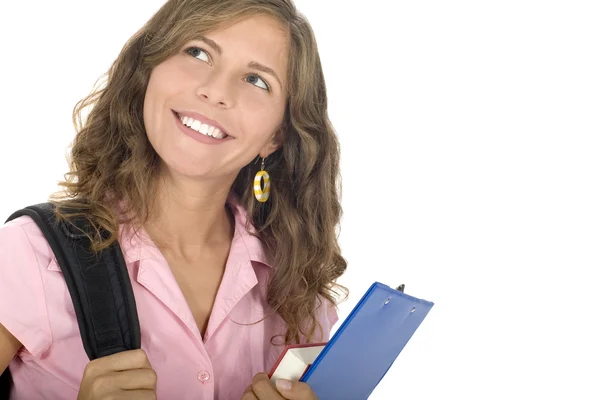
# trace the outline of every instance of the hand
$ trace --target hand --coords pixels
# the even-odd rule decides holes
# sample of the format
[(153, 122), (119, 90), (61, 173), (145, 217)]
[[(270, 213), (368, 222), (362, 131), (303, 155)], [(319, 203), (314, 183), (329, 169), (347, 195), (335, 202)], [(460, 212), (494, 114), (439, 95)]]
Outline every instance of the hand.
[(303, 382), (292, 382), (284, 380), (277, 381), (277, 385), (273, 385), (270, 381), (267, 374), (260, 373), (254, 376), (252, 384), (245, 389), (241, 400), (280, 400), (284, 399), (295, 400), (318, 400), (315, 394), (312, 390), (309, 385)]
[(78, 400), (121, 399), (156, 399), (156, 389), (157, 377), (155, 372), (152, 368), (145, 352), (141, 349), (121, 352), (108, 356), (96, 359), (88, 363), (85, 369), (79, 391)]

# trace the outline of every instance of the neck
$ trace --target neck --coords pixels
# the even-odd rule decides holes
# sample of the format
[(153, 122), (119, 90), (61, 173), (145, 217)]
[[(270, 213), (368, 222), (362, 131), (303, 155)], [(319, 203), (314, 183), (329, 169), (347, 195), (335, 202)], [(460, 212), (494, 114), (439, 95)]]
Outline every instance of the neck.
[(198, 181), (183, 177), (176, 177), (171, 174), (164, 174), (159, 180), (158, 188), (149, 219), (145, 226), (146, 230), (161, 250), (165, 251), (178, 258), (193, 259), (205, 249), (231, 242), (233, 234), (233, 220), (226, 204), (232, 182)]

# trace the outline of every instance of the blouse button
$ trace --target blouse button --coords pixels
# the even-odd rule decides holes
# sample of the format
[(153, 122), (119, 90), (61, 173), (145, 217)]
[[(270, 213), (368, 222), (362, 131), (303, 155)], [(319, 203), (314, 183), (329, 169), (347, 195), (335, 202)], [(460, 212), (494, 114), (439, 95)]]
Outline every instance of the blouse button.
[(204, 370), (200, 372), (199, 372), (197, 376), (197, 378), (200, 382), (204, 383), (210, 380), (210, 374), (208, 373), (209, 372)]

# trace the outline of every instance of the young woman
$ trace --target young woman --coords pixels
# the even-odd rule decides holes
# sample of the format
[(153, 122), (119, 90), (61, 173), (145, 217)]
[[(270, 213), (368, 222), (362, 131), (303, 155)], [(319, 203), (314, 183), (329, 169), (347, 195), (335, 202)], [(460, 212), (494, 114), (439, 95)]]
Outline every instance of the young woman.
[[(9, 366), (13, 381), (11, 399), (98, 399), (109, 398), (218, 399), (311, 399), (316, 397), (307, 384), (284, 382), (272, 385), (266, 376), (286, 344), (326, 341), (336, 320), (336, 296), (345, 289), (334, 283), (347, 267), (337, 244), (337, 228), (341, 213), (337, 187), (339, 156), (338, 142), (328, 117), (325, 85), (316, 44), (310, 26), (290, 0), (170, 0), (129, 40), (107, 74), (106, 84), (79, 103), (73, 112), (78, 122), (70, 160), (71, 169), (62, 185), (64, 190), (51, 198), (56, 205), (58, 218), (67, 222), (78, 215), (68, 213), (69, 208), (83, 209), (91, 222), (111, 233), (109, 237), (91, 235), (95, 249), (104, 249), (117, 239), (124, 255), (134, 291), (141, 328), (142, 348), (89, 361), (83, 348), (71, 298), (54, 255), (36, 224), (28, 217), (21, 217), (0, 228), (0, 372)], [(84, 121), (82, 114), (90, 106), (91, 110)]]

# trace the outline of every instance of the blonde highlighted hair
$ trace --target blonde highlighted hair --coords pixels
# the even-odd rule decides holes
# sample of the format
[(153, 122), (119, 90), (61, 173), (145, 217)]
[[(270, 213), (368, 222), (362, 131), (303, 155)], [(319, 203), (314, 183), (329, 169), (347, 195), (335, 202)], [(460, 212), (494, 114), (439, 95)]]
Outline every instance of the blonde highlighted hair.
[[(57, 217), (68, 222), (79, 216), (87, 217), (94, 225), (107, 231), (109, 236), (91, 235), (94, 250), (104, 249), (118, 239), (118, 225), (125, 222), (139, 229), (148, 219), (157, 182), (159, 157), (148, 141), (143, 122), (143, 106), (146, 89), (152, 69), (176, 53), (184, 43), (196, 37), (253, 15), (267, 15), (275, 18), (288, 33), (289, 49), (287, 104), (283, 125), (283, 145), (266, 160), (272, 183), (270, 200), (259, 204), (253, 197), (252, 182), (260, 165), (251, 163), (242, 168), (232, 187), (232, 191), (245, 207), (270, 260), (275, 267), (269, 279), (267, 300), (272, 310), (280, 315), (287, 324), (285, 343), (299, 342), (301, 334), (311, 341), (319, 327), (315, 314), (320, 297), (335, 304), (338, 295), (348, 291), (335, 281), (346, 270), (346, 262), (341, 255), (337, 239), (341, 215), (339, 179), (339, 143), (328, 116), (326, 88), (314, 34), (308, 22), (290, 0), (170, 0), (127, 42), (105, 76), (106, 82), (77, 104), (73, 112), (76, 133), (69, 159), (70, 170), (59, 185), (63, 188), (49, 199), (57, 206)], [(121, 199), (126, 206), (123, 214), (129, 217), (125, 220), (118, 218), (114, 204)], [(84, 209), (83, 213), (72, 213), (73, 208)], [(84, 123), (83, 113), (89, 109)]]

